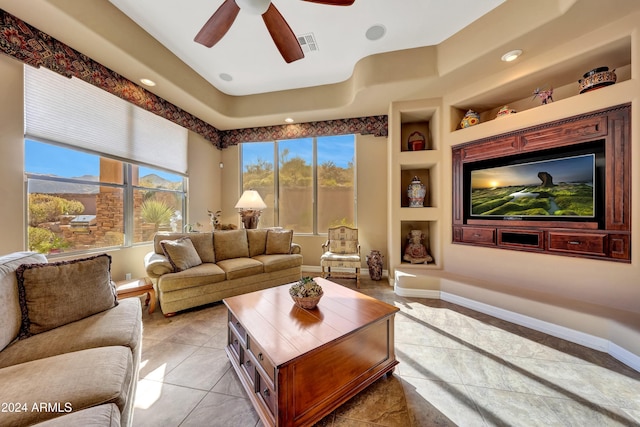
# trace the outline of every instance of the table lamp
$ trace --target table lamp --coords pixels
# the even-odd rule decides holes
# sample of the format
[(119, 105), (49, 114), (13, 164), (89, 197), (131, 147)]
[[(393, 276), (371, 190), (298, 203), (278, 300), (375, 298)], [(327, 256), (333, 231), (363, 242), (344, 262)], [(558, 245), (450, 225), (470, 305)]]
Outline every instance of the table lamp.
[(267, 206), (262, 199), (257, 191), (253, 190), (245, 190), (235, 206), (235, 208), (240, 209), (239, 212), (245, 229), (256, 229), (262, 209), (266, 208)]

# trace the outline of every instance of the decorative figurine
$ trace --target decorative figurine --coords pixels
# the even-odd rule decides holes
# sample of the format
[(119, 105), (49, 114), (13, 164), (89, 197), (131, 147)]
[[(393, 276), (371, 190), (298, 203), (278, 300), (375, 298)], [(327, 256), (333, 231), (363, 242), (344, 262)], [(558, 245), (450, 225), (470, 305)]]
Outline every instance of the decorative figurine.
[(479, 113), (475, 112), (476, 111), (469, 109), (463, 118), (460, 124), (460, 128), (465, 128), (470, 127), (476, 125), (480, 122), (480, 117)]
[(532, 100), (538, 97), (541, 99), (542, 106), (553, 101), (552, 94), (553, 96), (553, 88), (547, 90), (543, 90), (537, 87), (533, 93), (533, 97)]
[(424, 150), (426, 147), (426, 138), (421, 132), (415, 131), (409, 135), (407, 143), (409, 151), (415, 151)]
[(506, 105), (502, 107), (501, 107), (498, 112), (496, 116), (496, 118), (500, 118), (505, 117), (509, 115), (517, 113), (515, 112), (517, 111), (508, 107), (510, 106)]
[(404, 253), (403, 260), (404, 260), (413, 264), (419, 264), (431, 262), (433, 261), (432, 256), (428, 253), (426, 248), (423, 243), (424, 237), (425, 237), (421, 230), (411, 230), (407, 236), (407, 242)]
[(408, 185), (407, 194), (410, 202), (409, 207), (424, 207), (424, 200), (426, 193), (426, 188), (424, 184), (420, 180), (417, 176), (414, 176), (412, 182)]
[(382, 276), (383, 266), (383, 261), (384, 257), (379, 250), (371, 250), (369, 255), (367, 255), (366, 260), (368, 266), (370, 278), (377, 281), (381, 280)]

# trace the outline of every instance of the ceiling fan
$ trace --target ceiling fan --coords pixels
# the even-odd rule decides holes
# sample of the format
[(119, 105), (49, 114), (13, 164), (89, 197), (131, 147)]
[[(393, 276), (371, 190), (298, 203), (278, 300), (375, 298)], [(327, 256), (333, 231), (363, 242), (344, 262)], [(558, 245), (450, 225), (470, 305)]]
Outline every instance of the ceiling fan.
[[(287, 63), (302, 59), (304, 55), (297, 38), (283, 17), (270, 0), (226, 0), (209, 19), (195, 37), (194, 41), (211, 48), (226, 34), (236, 18), (240, 10), (253, 14), (260, 14), (276, 46)], [(351, 6), (355, 0), (301, 0), (309, 2), (337, 6)]]

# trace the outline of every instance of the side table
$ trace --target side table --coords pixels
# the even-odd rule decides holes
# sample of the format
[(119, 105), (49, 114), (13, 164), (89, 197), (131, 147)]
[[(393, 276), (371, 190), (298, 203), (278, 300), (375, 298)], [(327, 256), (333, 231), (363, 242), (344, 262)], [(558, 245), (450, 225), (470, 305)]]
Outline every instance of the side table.
[(117, 294), (118, 299), (140, 296), (141, 295), (146, 294), (145, 305), (149, 305), (149, 314), (151, 314), (155, 311), (156, 301), (156, 297), (152, 281), (147, 277), (139, 279), (126, 280), (115, 282), (116, 286)]

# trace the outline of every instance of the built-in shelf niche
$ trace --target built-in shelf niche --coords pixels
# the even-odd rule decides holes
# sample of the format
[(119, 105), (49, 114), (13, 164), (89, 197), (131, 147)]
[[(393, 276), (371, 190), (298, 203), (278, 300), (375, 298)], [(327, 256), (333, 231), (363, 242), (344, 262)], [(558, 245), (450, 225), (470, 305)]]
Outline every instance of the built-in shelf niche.
[[(430, 170), (425, 168), (421, 169), (415, 169), (401, 169), (401, 189), (400, 193), (401, 199), (401, 206), (404, 208), (409, 208), (410, 204), (407, 190), (414, 177), (419, 178), (426, 190), (425, 197), (423, 203), (423, 207), (432, 207), (431, 197), (432, 193), (431, 187)], [(415, 206), (409, 209), (416, 209)]]
[[(425, 120), (409, 122), (403, 121), (410, 118), (405, 116), (403, 120), (401, 129), (400, 152), (411, 151), (433, 150), (432, 140), (429, 129), (429, 122)], [(424, 146), (419, 150), (412, 149), (412, 141), (419, 141), (424, 139)]]
[[(401, 264), (403, 266), (426, 267), (432, 267), (437, 264), (438, 256), (436, 252), (437, 245), (435, 240), (437, 236), (437, 221), (401, 221), (400, 232), (400, 240), (399, 245)], [(412, 264), (403, 260), (404, 253), (408, 237), (412, 230), (419, 230), (423, 233), (425, 237), (423, 242), (428, 252), (434, 260), (426, 264)]]
[[(519, 112), (543, 106), (539, 98), (533, 96), (536, 88), (545, 89), (553, 89), (553, 102), (572, 97), (585, 95), (579, 93), (580, 88), (578, 82), (586, 72), (599, 67), (606, 66), (615, 71), (617, 78), (617, 84), (631, 79), (631, 37), (627, 36), (591, 50), (582, 54), (533, 73), (529, 74), (488, 91), (468, 98), (451, 106), (450, 123), (450, 131), (465, 131), (460, 128), (460, 123), (466, 112), (470, 109), (480, 113), (480, 123), (474, 127), (481, 126), (485, 123), (495, 120), (509, 120), (509, 116), (496, 118), (497, 114), (501, 107), (506, 105)], [(606, 86), (596, 90), (608, 90)]]

